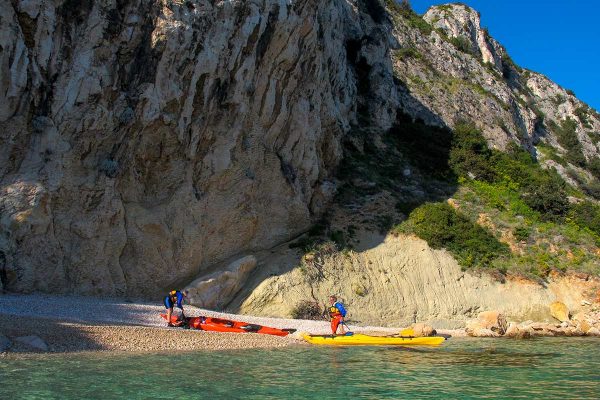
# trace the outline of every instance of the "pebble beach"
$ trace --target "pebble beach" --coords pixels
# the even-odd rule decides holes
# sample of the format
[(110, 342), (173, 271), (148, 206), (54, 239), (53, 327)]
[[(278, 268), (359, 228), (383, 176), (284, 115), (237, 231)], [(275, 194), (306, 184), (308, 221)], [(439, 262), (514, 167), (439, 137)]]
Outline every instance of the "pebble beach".
[[(202, 350), (230, 350), (250, 348), (271, 348), (302, 344), (299, 332), (319, 334), (329, 333), (329, 322), (319, 321), (258, 317), (215, 312), (187, 305), (183, 306), (187, 316), (210, 316), (237, 320), (279, 328), (295, 328), (298, 333), (285, 337), (256, 334), (220, 333), (169, 327), (159, 315), (166, 311), (162, 305), (128, 300), (35, 294), (29, 295), (5, 294), (0, 296), (0, 335), (11, 341), (10, 352), (37, 352), (121, 351), (136, 352)], [(14, 339), (37, 335), (47, 346), (47, 350), (35, 349)], [(398, 329), (365, 326), (358, 329), (363, 332), (397, 333)]]

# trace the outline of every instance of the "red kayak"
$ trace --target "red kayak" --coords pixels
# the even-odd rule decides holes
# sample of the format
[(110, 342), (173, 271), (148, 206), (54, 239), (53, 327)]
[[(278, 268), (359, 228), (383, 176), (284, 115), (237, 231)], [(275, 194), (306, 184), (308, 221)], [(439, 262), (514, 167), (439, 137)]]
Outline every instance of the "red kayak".
[[(176, 326), (187, 326), (191, 328), (207, 331), (243, 333), (256, 333), (280, 336), (285, 336), (296, 331), (295, 329), (280, 329), (242, 322), (210, 317), (189, 317), (184, 321), (180, 320), (178, 316), (171, 316), (171, 323)], [(160, 314), (165, 319), (167, 318), (166, 314)]]

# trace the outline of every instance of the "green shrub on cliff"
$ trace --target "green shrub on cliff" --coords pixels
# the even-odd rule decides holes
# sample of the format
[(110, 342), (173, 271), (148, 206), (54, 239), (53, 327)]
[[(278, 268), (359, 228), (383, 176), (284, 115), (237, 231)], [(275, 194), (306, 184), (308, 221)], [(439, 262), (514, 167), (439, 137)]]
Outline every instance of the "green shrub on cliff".
[(593, 127), (589, 119), (588, 110), (586, 107), (579, 107), (574, 110), (574, 113), (582, 124), (586, 129), (592, 129)]
[(462, 36), (457, 36), (449, 39), (449, 42), (453, 45), (454, 45), (456, 49), (462, 52), (469, 54), (473, 54), (473, 48), (470, 41), (466, 37)]
[(589, 170), (596, 179), (600, 180), (600, 158), (596, 157), (589, 162), (588, 168)]
[(408, 1), (404, 1), (400, 3), (395, 0), (385, 0), (385, 4), (392, 17), (398, 22), (398, 18), (403, 18), (410, 27), (418, 29), (422, 33), (427, 36), (433, 31), (433, 27), (412, 9)]
[(593, 232), (600, 238), (600, 205), (589, 201), (585, 201), (573, 206), (569, 214), (570, 219), (582, 228), (586, 228)]
[(490, 167), (490, 161), (492, 153), (488, 147), (487, 142), (479, 129), (469, 122), (460, 122), (455, 125), (451, 146), (449, 161), (450, 166), (457, 176), (468, 177), (480, 180), (491, 181), (495, 179), (494, 171)]
[(462, 122), (455, 126), (449, 163), (454, 172), (460, 177), (473, 179), (477, 181), (486, 182), (496, 186), (508, 188), (518, 194), (528, 207), (540, 213), (542, 220), (561, 220), (569, 210), (569, 204), (567, 198), (567, 188), (565, 182), (556, 172), (542, 169), (529, 153), (515, 144), (509, 147), (506, 152), (489, 149), (487, 143), (480, 130), (470, 123)]
[(583, 167), (586, 165), (586, 160), (583, 153), (583, 149), (578, 137), (576, 130), (577, 128), (577, 122), (571, 118), (567, 118), (562, 121), (560, 125), (553, 123), (549, 123), (550, 129), (556, 134), (559, 144), (567, 151), (566, 158), (572, 164)]
[(438, 249), (445, 248), (455, 256), (461, 266), (468, 268), (477, 267), (490, 267), (493, 261), (500, 256), (508, 254), (508, 247), (504, 244), (499, 242), (492, 234), (482, 227), (472, 222), (467, 218), (459, 213), (446, 203), (427, 203), (417, 208), (410, 213), (408, 220), (395, 228), (395, 233), (412, 233), (424, 240), (433, 248)]

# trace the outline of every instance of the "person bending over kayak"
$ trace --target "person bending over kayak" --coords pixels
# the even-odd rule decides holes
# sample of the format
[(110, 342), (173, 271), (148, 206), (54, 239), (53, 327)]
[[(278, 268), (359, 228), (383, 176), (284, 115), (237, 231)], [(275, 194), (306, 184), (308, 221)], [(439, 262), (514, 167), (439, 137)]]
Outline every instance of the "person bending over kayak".
[(167, 320), (168, 326), (175, 326), (171, 322), (171, 316), (173, 312), (174, 306), (181, 309), (181, 319), (185, 321), (185, 316), (183, 306), (182, 304), (184, 297), (187, 297), (187, 290), (183, 292), (176, 290), (172, 290), (164, 299), (164, 304), (167, 310)]
[(328, 310), (331, 320), (331, 324), (332, 334), (335, 335), (337, 334), (338, 327), (341, 328), (341, 334), (343, 335), (346, 333), (343, 326), (344, 317), (346, 316), (346, 311), (342, 303), (337, 301), (337, 297), (332, 294), (329, 298), (330, 306)]

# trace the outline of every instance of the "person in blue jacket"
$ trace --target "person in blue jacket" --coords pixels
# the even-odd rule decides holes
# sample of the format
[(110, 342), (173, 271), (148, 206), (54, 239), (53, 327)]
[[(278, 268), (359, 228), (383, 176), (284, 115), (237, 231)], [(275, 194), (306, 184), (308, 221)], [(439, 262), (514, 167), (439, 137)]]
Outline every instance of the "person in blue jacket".
[(172, 290), (164, 299), (164, 304), (167, 310), (167, 320), (168, 326), (174, 326), (171, 321), (171, 317), (173, 312), (174, 307), (181, 309), (181, 321), (185, 321), (185, 316), (183, 306), (182, 304), (185, 297), (187, 297), (187, 290), (183, 292), (176, 290)]
[(331, 324), (332, 334), (336, 336), (338, 328), (342, 328), (340, 334), (345, 335), (346, 333), (343, 326), (344, 317), (345, 317), (347, 313), (342, 303), (337, 301), (337, 297), (332, 294), (329, 298), (330, 306), (328, 310), (331, 320)]

